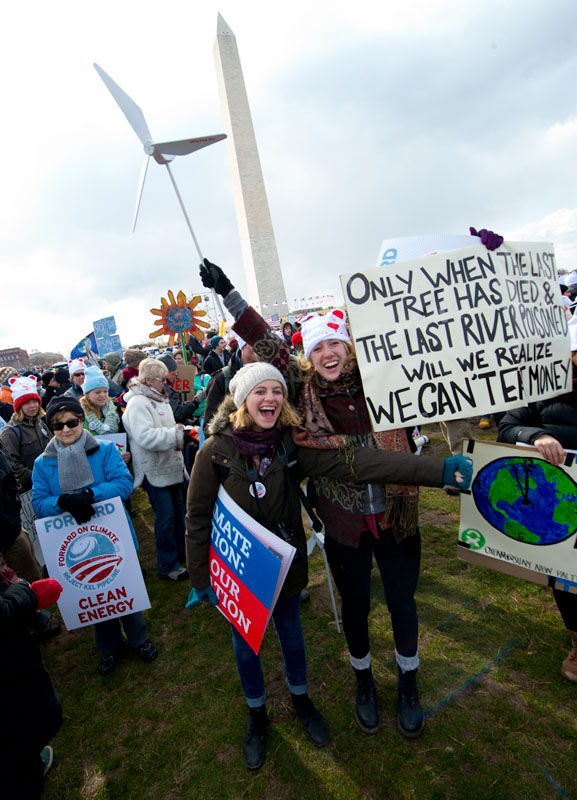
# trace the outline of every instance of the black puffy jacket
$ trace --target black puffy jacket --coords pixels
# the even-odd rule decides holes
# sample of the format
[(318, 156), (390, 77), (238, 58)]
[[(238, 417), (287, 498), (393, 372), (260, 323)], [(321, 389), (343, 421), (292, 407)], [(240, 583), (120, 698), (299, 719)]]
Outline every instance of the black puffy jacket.
[(577, 450), (577, 390), (561, 396), (530, 404), (526, 407), (508, 411), (500, 421), (499, 426), (498, 441), (513, 444), (519, 442), (531, 444), (541, 435), (546, 433), (556, 438), (565, 449)]

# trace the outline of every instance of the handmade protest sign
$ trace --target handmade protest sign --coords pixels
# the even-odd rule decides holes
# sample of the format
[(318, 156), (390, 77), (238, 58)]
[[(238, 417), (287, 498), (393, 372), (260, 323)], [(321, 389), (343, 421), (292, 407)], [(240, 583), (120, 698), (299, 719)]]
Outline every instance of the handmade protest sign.
[(568, 454), (565, 465), (555, 466), (543, 459), (535, 448), (481, 442), (464, 441), (463, 453), (473, 457), (474, 475), (470, 493), (461, 493), (461, 511), (458, 555), (462, 560), (566, 591), (577, 593), (577, 469), (573, 454)]
[(36, 526), (49, 575), (61, 582), (63, 589), (58, 605), (65, 625), (69, 630), (151, 608), (129, 526), (121, 499), (116, 497), (93, 505), (96, 515), (87, 523), (78, 525), (71, 515), (67, 513), (36, 520)]
[(93, 329), (97, 344), (98, 353), (103, 357), (106, 353), (117, 352), (122, 356), (122, 347), (120, 338), (116, 333), (116, 324), (114, 316), (110, 316), (93, 322)]
[(267, 530), (243, 510), (221, 486), (213, 512), (209, 564), (212, 586), (219, 599), (218, 609), (242, 636), (254, 652), (258, 654), (266, 627), (271, 616), (296, 551), (294, 547)]
[(563, 394), (571, 389), (571, 360), (566, 313), (559, 298), (553, 245), (537, 243), (508, 243), (493, 253), (478, 245), (341, 276), (364, 390), (374, 429), (379, 431), (506, 410), (533, 401)]
[(172, 388), (180, 394), (181, 402), (184, 403), (191, 401), (194, 397), (195, 392), (194, 383), (194, 379), (198, 373), (197, 368), (193, 365), (179, 365), (177, 369), (175, 380)]
[(118, 433), (116, 434), (102, 434), (98, 436), (98, 439), (102, 439), (106, 440), (111, 441), (115, 444), (118, 450), (121, 455), (127, 451), (127, 433)]

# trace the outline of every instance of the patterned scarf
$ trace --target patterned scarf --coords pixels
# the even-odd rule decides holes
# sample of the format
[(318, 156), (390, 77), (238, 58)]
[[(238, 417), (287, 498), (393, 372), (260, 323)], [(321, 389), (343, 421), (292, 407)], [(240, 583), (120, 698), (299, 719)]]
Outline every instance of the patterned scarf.
[[(355, 361), (350, 363), (342, 372), (337, 380), (331, 383), (320, 381), (317, 389), (314, 380), (304, 382), (299, 402), (299, 410), (304, 422), (304, 427), (297, 429), (292, 437), (298, 446), (323, 449), (338, 449), (344, 451), (347, 463), (352, 464), (355, 447), (361, 444), (358, 436), (336, 434), (325, 412), (321, 398), (334, 394), (339, 394), (352, 388), (361, 388), (359, 371)], [(393, 526), (397, 539), (416, 533), (418, 521), (418, 487), (385, 484), (386, 509), (383, 518), (379, 523), (382, 528)], [(410, 447), (404, 429), (397, 429), (389, 431), (368, 433), (367, 445), (391, 452), (411, 453)]]
[(259, 475), (262, 476), (274, 458), (280, 444), (281, 438), (281, 429), (277, 427), (267, 430), (256, 430), (248, 428), (236, 428), (231, 423), (231, 428), (233, 440), (241, 456), (245, 458), (252, 458), (254, 463), (256, 463), (255, 456), (259, 459), (258, 469)]

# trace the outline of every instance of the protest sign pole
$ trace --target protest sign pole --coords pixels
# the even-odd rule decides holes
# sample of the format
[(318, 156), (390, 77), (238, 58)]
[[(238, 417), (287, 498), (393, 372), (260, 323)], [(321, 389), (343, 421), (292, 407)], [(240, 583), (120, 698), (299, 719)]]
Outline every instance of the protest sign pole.
[[(201, 263), (205, 260), (201, 250), (193, 229), (184, 204), (171, 170), (169, 164), (165, 163), (166, 168), (185, 218), (186, 223), (193, 239)], [(219, 311), (220, 316), (223, 321), (226, 319), (218, 296), (213, 287), (211, 291), (216, 305)]]

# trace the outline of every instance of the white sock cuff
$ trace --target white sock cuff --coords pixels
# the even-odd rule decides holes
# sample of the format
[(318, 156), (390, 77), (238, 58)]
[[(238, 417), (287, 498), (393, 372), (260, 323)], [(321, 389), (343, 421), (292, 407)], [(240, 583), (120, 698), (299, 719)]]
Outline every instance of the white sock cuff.
[(410, 671), (416, 670), (419, 666), (420, 662), (418, 652), (414, 656), (410, 657), (403, 656), (398, 653), (395, 648), (395, 653), (396, 661), (399, 667), (403, 673)]
[(359, 670), (363, 670), (371, 668), (371, 656), (369, 651), (366, 656), (360, 659), (356, 658), (349, 654), (351, 664), (354, 669)]

